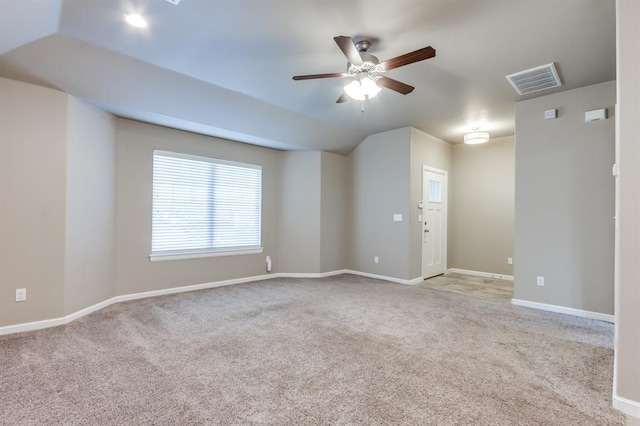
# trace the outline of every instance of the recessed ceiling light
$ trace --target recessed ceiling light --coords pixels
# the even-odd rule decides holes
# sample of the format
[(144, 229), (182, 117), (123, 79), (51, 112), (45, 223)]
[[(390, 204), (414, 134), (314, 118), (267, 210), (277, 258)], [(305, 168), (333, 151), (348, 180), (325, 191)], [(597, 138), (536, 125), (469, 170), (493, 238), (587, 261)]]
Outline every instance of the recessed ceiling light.
[(135, 14), (128, 14), (124, 16), (125, 21), (131, 25), (137, 28), (143, 28), (147, 27), (148, 23), (147, 22), (141, 15)]

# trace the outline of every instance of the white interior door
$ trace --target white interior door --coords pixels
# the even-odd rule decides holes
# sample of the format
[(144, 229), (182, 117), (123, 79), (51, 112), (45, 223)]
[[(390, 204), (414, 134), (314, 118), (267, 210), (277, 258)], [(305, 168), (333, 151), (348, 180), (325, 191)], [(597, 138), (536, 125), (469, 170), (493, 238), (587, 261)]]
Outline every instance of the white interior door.
[(423, 186), (422, 233), (422, 275), (424, 279), (445, 273), (447, 259), (447, 172), (445, 171), (423, 166)]

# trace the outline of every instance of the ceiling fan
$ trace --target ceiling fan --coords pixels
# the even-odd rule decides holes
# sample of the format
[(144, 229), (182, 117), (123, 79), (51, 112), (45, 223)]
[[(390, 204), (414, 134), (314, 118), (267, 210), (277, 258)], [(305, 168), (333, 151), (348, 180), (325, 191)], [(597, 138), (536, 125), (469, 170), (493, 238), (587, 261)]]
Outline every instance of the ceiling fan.
[(349, 36), (335, 36), (334, 40), (348, 60), (347, 72), (294, 76), (292, 80), (304, 80), (326, 78), (335, 78), (350, 77), (354, 80), (345, 86), (345, 92), (338, 98), (337, 103), (346, 102), (350, 97), (360, 101), (363, 101), (376, 95), (380, 90), (377, 84), (404, 95), (412, 92), (414, 87), (382, 75), (387, 71), (434, 57), (437, 52), (430, 46), (381, 62), (373, 55), (366, 53), (372, 44), (367, 40), (362, 40), (355, 43)]

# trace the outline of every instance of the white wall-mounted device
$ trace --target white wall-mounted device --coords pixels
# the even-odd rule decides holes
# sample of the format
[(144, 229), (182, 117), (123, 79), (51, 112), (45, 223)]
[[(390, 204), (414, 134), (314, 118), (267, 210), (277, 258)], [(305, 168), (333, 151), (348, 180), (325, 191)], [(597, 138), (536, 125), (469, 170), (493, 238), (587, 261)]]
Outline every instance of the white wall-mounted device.
[(269, 274), (270, 273), (272, 268), (272, 263), (271, 258), (272, 257), (268, 256), (266, 258), (266, 270)]
[(585, 122), (590, 122), (594, 121), (605, 120), (607, 117), (607, 109), (605, 108), (601, 108), (603, 109), (598, 109), (585, 112)]
[(558, 118), (557, 117), (557, 109), (548, 109), (550, 110), (545, 110), (544, 115), (545, 120), (554, 119)]

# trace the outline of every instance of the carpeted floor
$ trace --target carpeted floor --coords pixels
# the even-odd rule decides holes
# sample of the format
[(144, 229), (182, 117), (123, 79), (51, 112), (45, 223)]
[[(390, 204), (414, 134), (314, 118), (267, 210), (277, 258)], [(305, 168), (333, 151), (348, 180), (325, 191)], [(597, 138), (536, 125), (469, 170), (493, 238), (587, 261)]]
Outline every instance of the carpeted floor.
[(349, 275), (316, 280), (278, 279), (118, 304), (59, 328), (0, 337), (0, 425), (199, 425), (271, 424), (276, 425), (610, 425), (625, 424), (625, 417), (611, 408), (613, 326), (606, 323), (523, 308), (504, 303), (433, 290), (422, 285), (406, 286)]

